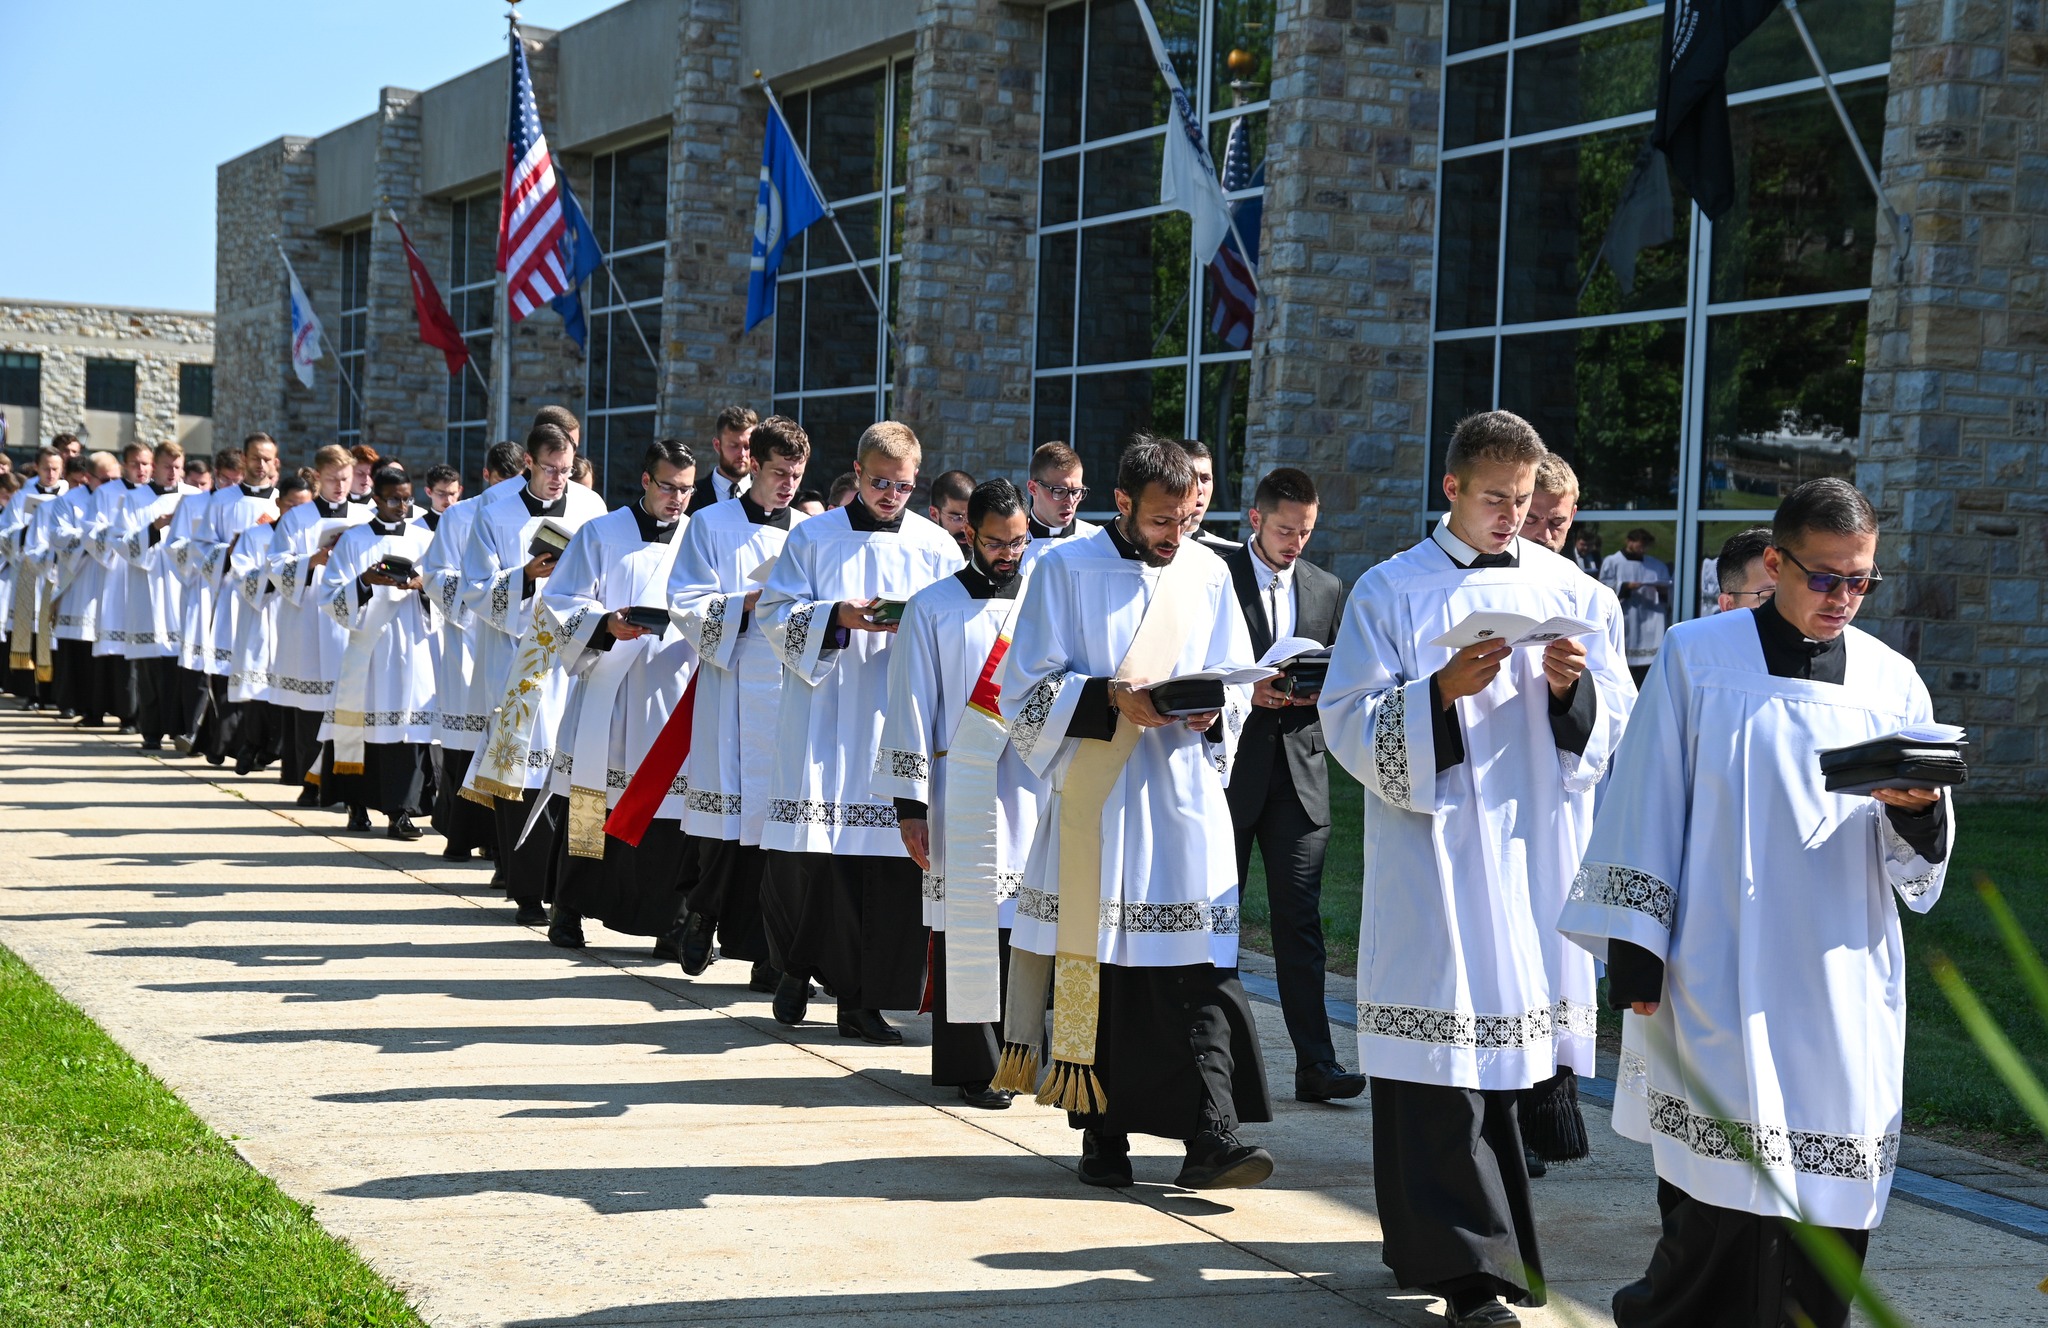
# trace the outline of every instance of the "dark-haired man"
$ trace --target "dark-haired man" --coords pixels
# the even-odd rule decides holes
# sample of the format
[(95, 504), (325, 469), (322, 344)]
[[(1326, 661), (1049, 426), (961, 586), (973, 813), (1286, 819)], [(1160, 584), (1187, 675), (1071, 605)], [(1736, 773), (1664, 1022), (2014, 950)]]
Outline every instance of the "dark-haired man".
[(1657, 654), (1671, 617), (1672, 578), (1668, 565), (1648, 552), (1655, 541), (1654, 533), (1644, 528), (1634, 528), (1626, 533), (1623, 549), (1611, 554), (1601, 563), (1599, 578), (1620, 599), (1625, 623), (1628, 665), (1635, 682), (1640, 686)]
[(54, 700), (54, 646), (49, 636), (54, 618), (52, 572), (28, 559), (30, 529), (38, 510), (66, 493), (72, 485), (66, 476), (65, 457), (53, 447), (39, 449), (31, 476), (0, 514), (0, 560), (13, 575), (9, 620), (9, 657), (6, 662), (13, 690), (24, 697), (27, 709), (46, 709)]
[(667, 588), (672, 617), (700, 659), (680, 821), (699, 850), (698, 877), (686, 904), (688, 912), (671, 943), (686, 974), (697, 977), (712, 963), (714, 938), (723, 957), (751, 962), (750, 988), (772, 994), (781, 977), (770, 961), (761, 912), (761, 889), (766, 863), (761, 844), (770, 795), (784, 670), (756, 615), (767, 567), (778, 557), (794, 525), (806, 518), (792, 507), (812, 454), (808, 436), (794, 420), (777, 414), (752, 427), (749, 438), (749, 487), (738, 497), (701, 509), (684, 533)]
[[(682, 699), (696, 666), (695, 650), (666, 622), (667, 592), (692, 489), (693, 458), (683, 443), (670, 439), (653, 442), (642, 459), (640, 501), (587, 522), (577, 530), (541, 597), (542, 610), (559, 639), (555, 666), (573, 675), (554, 744), (558, 752), (550, 788), (553, 815), (567, 827), (553, 893), (549, 940), (568, 949), (583, 947), (582, 919), (590, 917), (623, 934), (658, 938), (671, 930), (681, 910), (683, 867), (695, 854), (676, 817), (655, 820), (637, 845), (604, 833), (605, 818)], [(630, 608), (663, 610), (663, 623), (650, 629), (629, 619)]]
[[(469, 797), (491, 799), (499, 849), (497, 876), (515, 905), (518, 925), (542, 925), (548, 920), (544, 904), (557, 854), (558, 821), (545, 804), (546, 782), (557, 754), (552, 743), (566, 697), (567, 675), (553, 665), (559, 638), (540, 627), (535, 598), (554, 571), (559, 555), (547, 549), (536, 553), (536, 537), (544, 530), (564, 543), (586, 522), (605, 514), (605, 504), (593, 490), (570, 483), (577, 451), (569, 434), (553, 424), (536, 424), (525, 441), (529, 460), (524, 483), (489, 490), (467, 537), (462, 562), (463, 590), (457, 602), (473, 614), (479, 644), (476, 674), (488, 717), (462, 788)], [(544, 803), (529, 832), (529, 816), (537, 801)]]
[(1714, 606), (1702, 615), (1757, 607), (1775, 592), (1775, 580), (1767, 564), (1771, 540), (1771, 527), (1753, 527), (1726, 539), (1713, 565), (1715, 571)]
[(558, 404), (546, 404), (537, 409), (533, 422), (535, 426), (546, 425), (558, 429), (568, 437), (571, 447), (580, 451), (581, 447), (580, 421), (568, 407)]
[(438, 533), (439, 520), (445, 512), (462, 498), (463, 485), (460, 473), (451, 465), (440, 463), (429, 467), (424, 476), (425, 489), (428, 500), (428, 511), (421, 519), (427, 530)]
[(1954, 837), (1952, 802), (1934, 788), (1881, 788), (1869, 795), (1828, 791), (1814, 754), (1932, 722), (1931, 698), (1912, 662), (1850, 623), (1878, 580), (1878, 520), (1867, 499), (1841, 479), (1802, 483), (1777, 509), (1765, 558), (1776, 592), (1757, 606), (1679, 625), (1667, 637), (1616, 759), (1614, 774), (1559, 929), (1609, 963), (1610, 1000), (1627, 1010), (1613, 1124), (1618, 1133), (1653, 1147), (1663, 1231), (1644, 1278), (1615, 1294), (1615, 1321), (1624, 1328), (1682, 1323), (1845, 1324), (1849, 1309), (1788, 1228), (1794, 1217), (1829, 1228), (1859, 1261), (1887, 1203), (1901, 1135), (1906, 966), (1896, 903), (1923, 914), (1939, 900)]
[[(1254, 838), (1262, 852), (1282, 1010), (1296, 1055), (1296, 1099), (1320, 1101), (1358, 1097), (1366, 1088), (1365, 1076), (1343, 1069), (1332, 1042), (1325, 1000), (1325, 954), (1320, 907), (1323, 867), (1331, 826), (1324, 738), (1316, 705), (1317, 691), (1292, 688), (1283, 680), (1263, 680), (1253, 685), (1251, 713), (1240, 737), (1227, 794), (1235, 830), (1238, 879), (1247, 882)], [(1310, 476), (1295, 468), (1279, 468), (1259, 480), (1250, 517), (1252, 538), (1223, 555), (1256, 659), (1290, 636), (1331, 646), (1343, 619), (1343, 583), (1302, 556), (1318, 521), (1319, 496)]]
[(1050, 784), (1017, 903), (1000, 1088), (1030, 1090), (1049, 981), (1053, 992), (1052, 1072), (1039, 1098), (1065, 1107), (1082, 1135), (1081, 1181), (1116, 1188), (1133, 1184), (1130, 1132), (1181, 1140), (1187, 1152), (1176, 1183), (1197, 1189), (1259, 1185), (1272, 1174), (1271, 1154), (1237, 1139), (1239, 1125), (1271, 1119), (1257, 1032), (1237, 973), (1239, 892), (1224, 785), (1249, 701), (1249, 687), (1210, 687), (1163, 714), (1151, 687), (1183, 674), (1248, 663), (1251, 644), (1224, 563), (1190, 536), (1199, 502), (1195, 469), (1176, 442), (1139, 436), (1121, 456), (1116, 489), (1117, 521), (1091, 535), (1064, 541), (1035, 563), (1002, 669), (1001, 706), (1017, 756)]
[(109, 541), (119, 559), (125, 593), (113, 597), (123, 613), (120, 651), (132, 671), (136, 694), (135, 727), (144, 751), (163, 751), (163, 737), (181, 730), (184, 692), (178, 677), (183, 584), (166, 554), (173, 523), (187, 500), (202, 496), (183, 482), (183, 448), (174, 441), (161, 444), (152, 453), (152, 472), (147, 484), (134, 492)]
[(1030, 500), (1028, 520), (1033, 542), (1027, 553), (1031, 557), (1041, 556), (1058, 540), (1086, 535), (1098, 528), (1077, 516), (1088, 491), (1084, 483), (1084, 466), (1078, 454), (1064, 442), (1050, 441), (1033, 450), (1026, 489)]
[(335, 542), (345, 527), (370, 519), (371, 506), (348, 498), (355, 461), (350, 451), (331, 444), (314, 453), (313, 500), (279, 517), (270, 552), (270, 573), (278, 592), (272, 689), (280, 720), (280, 781), (300, 790), (299, 805), (318, 806), (319, 725), (332, 703), (334, 685), (347, 642), (347, 630), (325, 612), (315, 588)]
[(998, 478), (972, 490), (965, 508), (972, 535), (968, 566), (910, 596), (889, 665), (889, 706), (876, 761), (875, 790), (894, 800), (899, 834), (923, 876), (924, 921), (932, 930), (932, 1083), (953, 1088), (969, 1107), (1003, 1109), (1013, 1094), (990, 1085), (998, 1070), (1002, 964), (1044, 782), (1012, 751), (999, 710), (996, 674), (1008, 645), (1006, 630), (1017, 606), (1022, 556), (1030, 541), (1024, 498), (1010, 481)]
[(715, 422), (712, 444), (714, 463), (698, 476), (687, 514), (693, 517), (700, 511), (714, 503), (728, 500), (746, 491), (751, 475), (750, 433), (759, 420), (753, 409), (739, 405), (728, 405), (721, 410)]
[(93, 654), (106, 571), (86, 542), (98, 515), (99, 489), (121, 482), (121, 462), (109, 452), (97, 451), (66, 459), (67, 492), (37, 510), (29, 526), (24, 552), (27, 562), (49, 578), (47, 593), (51, 595), (55, 674), (53, 696), (64, 718), (76, 717), (80, 728), (101, 728), (106, 711), (118, 707), (109, 678)]
[(967, 507), (975, 486), (974, 477), (964, 470), (954, 469), (943, 472), (932, 481), (927, 498), (928, 515), (933, 522), (941, 526), (959, 544), (962, 556), (972, 562), (973, 541)]
[(1215, 486), (1214, 462), (1213, 453), (1204, 441), (1192, 438), (1179, 440), (1178, 444), (1189, 456), (1197, 482), (1196, 509), (1191, 519), (1190, 533), (1193, 538), (1221, 555), (1236, 547), (1236, 542), (1208, 531), (1203, 524), (1213, 499)]
[[(1634, 700), (1611, 596), (1563, 558), (1520, 536), (1546, 448), (1529, 423), (1506, 411), (1475, 414), (1455, 426), (1442, 485), (1450, 510), (1421, 543), (1368, 571), (1353, 589), (1319, 706), (1331, 752), (1363, 784), (1366, 857), (1358, 969), (1360, 1063), (1372, 1081), (1374, 1182), (1384, 1237), (1382, 1257), (1400, 1284), (1442, 1296), (1453, 1325), (1517, 1323), (1500, 1298), (1540, 1304), (1542, 1265), (1533, 1220), (1519, 1098), (1535, 1084), (1551, 1086), (1557, 1112), (1576, 1122), (1574, 1074), (1594, 1070), (1593, 970), (1551, 939), (1564, 892), (1579, 862), (1591, 800)], [(1599, 630), (1516, 646), (1495, 632), (1459, 650), (1440, 644), (1478, 611), (1573, 619)], [(1532, 1141), (1541, 1155), (1580, 1156), (1579, 1133)]]
[[(279, 605), (278, 586), (271, 572), (271, 558), (278, 528), (290, 511), (313, 500), (311, 486), (298, 474), (280, 478), (275, 485), (275, 515), (269, 520), (259, 519), (240, 533), (226, 553), (227, 589), (223, 591), (223, 606), (232, 609), (230, 649), (232, 654), (227, 690), (228, 704), (236, 713), (234, 754), (237, 774), (246, 775), (281, 757), (284, 715), (276, 701), (274, 681)], [(255, 456), (257, 445), (248, 442), (244, 456)]]

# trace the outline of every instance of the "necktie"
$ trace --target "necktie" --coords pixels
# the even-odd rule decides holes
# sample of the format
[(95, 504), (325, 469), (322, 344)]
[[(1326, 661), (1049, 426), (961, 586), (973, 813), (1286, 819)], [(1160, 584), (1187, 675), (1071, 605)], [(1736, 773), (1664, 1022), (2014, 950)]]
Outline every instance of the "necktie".
[(1280, 629), (1279, 610), (1280, 578), (1277, 572), (1268, 579), (1268, 606), (1269, 634), (1278, 640)]

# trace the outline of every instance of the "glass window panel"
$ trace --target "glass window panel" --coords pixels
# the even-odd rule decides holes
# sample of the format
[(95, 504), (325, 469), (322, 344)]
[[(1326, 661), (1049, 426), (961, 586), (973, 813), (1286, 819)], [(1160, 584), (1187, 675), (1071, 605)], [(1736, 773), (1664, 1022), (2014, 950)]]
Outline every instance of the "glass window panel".
[[(1730, 108), (1736, 166), (1734, 207), (1713, 229), (1712, 298), (1718, 302), (1859, 288), (1869, 285), (1876, 218), (1875, 199), (1823, 91)], [(1885, 82), (1851, 84), (1840, 89), (1846, 108), (1876, 161), (1884, 124)]]
[(1066, 367), (1072, 363), (1072, 352), (1075, 267), (1079, 236), (1076, 232), (1059, 232), (1039, 238), (1039, 293), (1037, 319), (1037, 367), (1042, 368)]
[(901, 261), (893, 261), (887, 264), (887, 283), (883, 298), (887, 313), (885, 328), (881, 329), (881, 348), (884, 359), (882, 384), (886, 390), (892, 386), (896, 365), (896, 342), (888, 333), (887, 328), (900, 326), (899, 297), (901, 282)]
[(777, 287), (777, 308), (774, 315), (775, 361), (774, 378), (777, 392), (802, 390), (801, 365), (802, 335), (805, 307), (805, 281), (782, 280)]
[(638, 501), (641, 496), (639, 478), (642, 461), (654, 438), (656, 416), (653, 411), (637, 411), (606, 416), (603, 446), (591, 457), (597, 473), (594, 487), (611, 507), (626, 506)]
[[(1567, 553), (1584, 567), (1589, 562), (1593, 569), (1589, 574), (1597, 576), (1600, 563), (1607, 557), (1623, 550), (1630, 532), (1640, 530), (1648, 532), (1649, 538), (1643, 547), (1646, 553), (1662, 562), (1671, 570), (1674, 583), (1695, 582), (1697, 570), (1675, 566), (1678, 522), (1670, 519), (1625, 519), (1575, 522), (1568, 538)], [(1667, 594), (1664, 608), (1667, 624), (1672, 620), (1677, 594)]]
[(181, 364), (179, 368), (178, 389), (178, 414), (199, 417), (211, 417), (213, 413), (213, 366), (202, 364)]
[(1439, 330), (1491, 325), (1496, 319), (1496, 280), (1499, 263), (1501, 154), (1494, 152), (1443, 163), (1439, 252), (1436, 266), (1438, 287), (1437, 326)]
[(907, 213), (907, 192), (897, 192), (891, 196), (889, 225), (890, 247), (891, 258), (901, 258)]
[(1503, 137), (1508, 55), (1503, 54), (1449, 66), (1445, 69), (1444, 120), (1444, 146), (1452, 150)]
[(907, 188), (909, 173), (909, 149), (913, 62), (908, 59), (898, 60), (895, 67), (893, 144), (891, 178), (891, 187), (897, 189)]
[[(1213, 0), (1211, 46), (1213, 52), (1211, 106), (1219, 109), (1233, 104), (1233, 81), (1250, 85), (1242, 88), (1246, 102), (1265, 98), (1272, 80), (1271, 67), (1275, 18), (1275, 0)], [(1233, 69), (1230, 56), (1234, 52), (1241, 52), (1240, 65), (1248, 55), (1250, 70), (1240, 77)]]
[(1084, 47), (1088, 5), (1080, 2), (1047, 12), (1043, 109), (1043, 149), (1054, 150), (1080, 142)]
[[(1208, 444), (1216, 458), (1217, 478), (1211, 506), (1214, 510), (1227, 512), (1241, 507), (1243, 500), (1243, 455), (1252, 364), (1248, 361), (1235, 360), (1201, 366), (1201, 390), (1195, 435)], [(1292, 439), (1281, 439), (1279, 464), (1304, 464), (1308, 459), (1304, 441)], [(1290, 455), (1290, 449), (1299, 449), (1299, 456)]]
[(1516, 51), (1514, 134), (1526, 134), (1653, 109), (1657, 86), (1661, 35), (1660, 22), (1652, 20), (1608, 28)]
[[(601, 270), (588, 278), (588, 291), (593, 305), (603, 307), (619, 302), (619, 291), (623, 290), (628, 301), (655, 300), (661, 296), (665, 255), (663, 249), (655, 248), (613, 258), (609, 266), (618, 283), (618, 289), (613, 288), (612, 279)], [(660, 310), (656, 307), (653, 318), (658, 322)]]
[(1521, 415), (1536, 427), (1548, 446), (1573, 464), (1582, 484), (1582, 506), (1593, 509), (1664, 508), (1676, 505), (1684, 335), (1682, 321), (1669, 320), (1502, 338), (1498, 407)]
[[(1164, 123), (1167, 103), (1163, 84), (1132, 0), (1092, 0), (1086, 80), (1086, 135), (1093, 141)], [(1187, 53), (1190, 68), (1180, 70), (1184, 84), (1192, 73), (1192, 43), (1187, 40), (1184, 23), (1180, 32), (1169, 29), (1177, 16), (1168, 5), (1154, 4), (1152, 13), (1170, 52), (1179, 66), (1176, 38)]]
[(1449, 438), (1458, 421), (1471, 414), (1493, 408), (1494, 342), (1492, 336), (1435, 343), (1431, 393), (1430, 465), (1425, 484), (1428, 508), (1439, 511), (1446, 505), (1439, 482), (1446, 469)]
[(880, 121), (883, 110), (883, 70), (874, 70), (812, 92), (809, 163), (828, 201), (879, 191), (882, 187)]
[(876, 376), (876, 340), (879, 326), (875, 307), (858, 274), (851, 270), (807, 279), (804, 379), (805, 391), (874, 384)]
[[(1743, 519), (1698, 522), (1698, 541), (1696, 545), (1701, 566), (1697, 569), (1699, 593), (1697, 616), (1704, 616), (1712, 611), (1718, 611), (1718, 603), (1708, 600), (1706, 570), (1714, 564), (1727, 541), (1742, 532), (1760, 526), (1768, 528), (1776, 500), (1772, 498), (1772, 507), (1759, 507), (1754, 515)], [(1755, 596), (1745, 595), (1731, 602), (1730, 609), (1754, 608), (1759, 601)], [(1743, 589), (1757, 589), (1754, 584)]]
[(1078, 154), (1043, 161), (1042, 167), (1040, 207), (1040, 227), (1049, 226), (1077, 220), (1079, 215), (1080, 161)]
[(1090, 228), (1082, 234), (1077, 363), (1085, 364), (1160, 358), (1186, 353), (1186, 300), (1191, 238), (1188, 214), (1173, 212)]
[(591, 323), (587, 347), (586, 374), (586, 412), (597, 412), (609, 409), (611, 403), (609, 398), (611, 347), (611, 326), (609, 317), (597, 317)]
[(18, 352), (0, 353), (0, 403), (35, 408), (40, 407), (40, 356), (35, 354)]
[(827, 492), (833, 479), (852, 468), (859, 437), (866, 428), (875, 422), (876, 399), (872, 392), (805, 398), (801, 422), (812, 443), (813, 459), (807, 471), (810, 486)]
[(1165, 140), (1162, 134), (1087, 153), (1084, 175), (1084, 217), (1094, 217), (1155, 206), (1159, 201), (1161, 169)]
[(498, 202), (493, 195), (474, 198), (467, 209), (465, 261), (465, 284), (490, 282), (495, 279), (496, 243), (498, 219)]
[[(1887, 62), (1890, 58), (1894, 5), (1877, 0), (1803, 0), (1799, 8), (1826, 66), (1836, 72)], [(1731, 52), (1727, 80), (1730, 92), (1735, 92), (1813, 77), (1813, 66), (1788, 15), (1774, 8), (1767, 19)]]
[(1446, 27), (1447, 52), (1451, 54), (1504, 41), (1508, 38), (1509, 0), (1451, 0)]
[(861, 261), (869, 261), (879, 256), (881, 216), (884, 202), (879, 199), (871, 203), (836, 208), (835, 213), (847, 237), (843, 243), (829, 219), (815, 223), (806, 233), (814, 242), (810, 260), (811, 267), (829, 267), (849, 262), (848, 243)]
[[(656, 403), (658, 372), (656, 366), (626, 313), (622, 311), (604, 316), (610, 326), (611, 350), (609, 404), (612, 408), (652, 405)], [(648, 332), (648, 345), (652, 344), (659, 330), (644, 327), (647, 314), (659, 314), (651, 308), (641, 315), (643, 322), (642, 330)]]
[(616, 202), (607, 252), (665, 241), (668, 198), (666, 185), (667, 143), (664, 138), (612, 156), (616, 178)]
[[(1268, 130), (1266, 111), (1255, 111), (1243, 115), (1212, 121), (1209, 128), (1209, 142), (1211, 154), (1220, 171), (1224, 171), (1227, 187), (1233, 190), (1250, 187), (1254, 184), (1263, 182), (1261, 172), (1267, 156)], [(1229, 183), (1227, 172), (1228, 135), (1232, 127), (1241, 123), (1244, 128), (1244, 169), (1250, 179), (1249, 183)]]
[(85, 409), (134, 414), (136, 407), (136, 367), (135, 362), (89, 358), (86, 362), (85, 387)]
[(1517, 148), (1510, 155), (1507, 267), (1503, 322), (1516, 323), (1684, 305), (1691, 206), (1674, 182), (1665, 204), (1673, 220), (1674, 239), (1634, 254), (1633, 291), (1624, 295), (1612, 265), (1603, 261), (1581, 300), (1579, 290), (1599, 250), (1641, 147), (1642, 131), (1626, 130)]
[(1867, 304), (1857, 303), (1757, 312), (1709, 320), (1700, 501), (1706, 507), (1771, 506), (1803, 481), (1824, 476), (1851, 477), (1860, 434), (1860, 406), (1867, 327)]
[[(1074, 379), (1075, 419), (1070, 445), (1082, 456), (1086, 476), (1114, 477), (1120, 451), (1133, 433), (1143, 431), (1179, 438), (1185, 426), (1186, 370), (1181, 366), (1080, 375)], [(1093, 493), (1087, 503), (1091, 510), (1106, 510), (1114, 505), (1108, 494), (1114, 480), (1101, 484), (1099, 500)]]
[(1644, 7), (1649, 0), (1520, 0), (1516, 6), (1516, 35), (1524, 36)]
[(1064, 375), (1038, 378), (1035, 388), (1032, 447), (1051, 441), (1066, 441), (1071, 431), (1072, 378)]

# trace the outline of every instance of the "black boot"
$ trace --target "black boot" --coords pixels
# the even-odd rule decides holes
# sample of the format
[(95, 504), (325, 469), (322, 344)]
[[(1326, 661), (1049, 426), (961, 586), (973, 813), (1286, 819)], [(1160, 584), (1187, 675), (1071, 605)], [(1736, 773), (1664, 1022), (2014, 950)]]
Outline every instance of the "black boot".
[(515, 924), (522, 926), (537, 926), (547, 924), (549, 920), (547, 910), (538, 898), (518, 898), (513, 901), (516, 905)]
[(556, 904), (549, 926), (548, 937), (551, 944), (561, 948), (576, 949), (585, 948), (586, 943), (581, 924), (581, 916)]
[(841, 1037), (856, 1038), (877, 1045), (900, 1045), (904, 1040), (901, 1031), (888, 1024), (876, 1010), (841, 1005), (838, 1010), (837, 1025)]
[(368, 811), (365, 807), (358, 805), (353, 805), (348, 808), (347, 830), (354, 832), (369, 832), (372, 827)]
[(691, 977), (701, 975), (712, 961), (713, 943), (717, 922), (715, 917), (693, 911), (684, 916), (679, 940), (680, 960), (684, 972)]
[(1243, 1144), (1229, 1131), (1207, 1131), (1186, 1142), (1186, 1161), (1175, 1182), (1183, 1188), (1202, 1189), (1246, 1188), (1261, 1184), (1273, 1174), (1274, 1164), (1271, 1155), (1265, 1149)]
[(1083, 1184), (1108, 1188), (1123, 1188), (1132, 1185), (1134, 1181), (1129, 1154), (1129, 1140), (1126, 1134), (1087, 1129), (1083, 1133), (1083, 1149), (1079, 1167), (1079, 1177)]

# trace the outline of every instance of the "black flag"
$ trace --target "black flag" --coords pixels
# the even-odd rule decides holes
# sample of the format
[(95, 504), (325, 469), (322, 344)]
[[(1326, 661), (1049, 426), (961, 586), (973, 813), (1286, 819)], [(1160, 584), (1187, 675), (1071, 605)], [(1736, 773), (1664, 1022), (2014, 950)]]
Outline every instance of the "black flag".
[(1651, 142), (1668, 157), (1671, 170), (1709, 219), (1719, 220), (1734, 203), (1733, 155), (1727, 104), (1726, 73), (1729, 55), (1777, 6), (1777, 0), (1669, 0), (1665, 11), (1659, 98)]
[(1665, 156), (1647, 141), (1642, 146), (1620, 196), (1601, 245), (1579, 289), (1578, 300), (1582, 300), (1603, 258), (1612, 267), (1624, 295), (1633, 293), (1636, 259), (1641, 250), (1670, 242), (1676, 233)]

